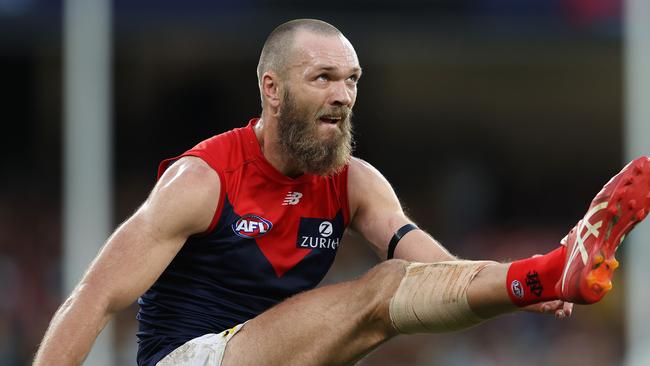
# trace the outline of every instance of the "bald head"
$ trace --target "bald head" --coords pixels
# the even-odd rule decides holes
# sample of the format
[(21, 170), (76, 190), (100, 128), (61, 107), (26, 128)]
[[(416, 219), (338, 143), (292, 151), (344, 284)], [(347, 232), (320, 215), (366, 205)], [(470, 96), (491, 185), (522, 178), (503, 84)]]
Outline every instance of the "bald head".
[(342, 36), (342, 34), (337, 28), (326, 22), (314, 19), (297, 19), (282, 24), (273, 30), (266, 40), (261, 53), (257, 69), (258, 81), (261, 81), (262, 75), (268, 71), (274, 71), (278, 76), (282, 77), (286, 76), (286, 73), (292, 53), (294, 40), (297, 34), (302, 31), (306, 31), (314, 34), (328, 36)]
[(270, 146), (277, 146), (277, 151), (296, 172), (326, 175), (339, 171), (349, 160), (352, 149), (351, 116), (357, 93), (357, 82), (361, 75), (361, 70), (354, 48), (338, 29), (327, 23), (311, 19), (301, 19), (284, 23), (271, 32), (264, 45), (257, 70), (262, 104), (262, 123), (258, 133), (268, 132)]

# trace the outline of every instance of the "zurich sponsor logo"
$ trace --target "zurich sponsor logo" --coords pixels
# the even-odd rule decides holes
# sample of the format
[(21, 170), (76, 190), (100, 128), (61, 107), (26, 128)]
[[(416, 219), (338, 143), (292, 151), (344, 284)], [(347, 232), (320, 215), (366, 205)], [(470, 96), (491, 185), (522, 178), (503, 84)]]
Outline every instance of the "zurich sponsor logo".
[(301, 218), (296, 246), (297, 248), (310, 249), (322, 249), (335, 250), (339, 247), (343, 230), (342, 218), (337, 216), (332, 220), (324, 220), (320, 218)]
[(523, 298), (524, 296), (524, 290), (522, 284), (517, 280), (513, 280), (511, 284), (511, 290), (515, 297), (516, 296), (518, 298)]
[(331, 222), (327, 221), (323, 221), (319, 226), (319, 232), (321, 236), (326, 238), (330, 236), (333, 232), (333, 226)]
[(273, 225), (270, 221), (259, 216), (251, 214), (247, 214), (242, 217), (231, 225), (233, 232), (237, 235), (244, 238), (255, 238), (260, 237), (264, 235), (269, 231), (270, 231)]

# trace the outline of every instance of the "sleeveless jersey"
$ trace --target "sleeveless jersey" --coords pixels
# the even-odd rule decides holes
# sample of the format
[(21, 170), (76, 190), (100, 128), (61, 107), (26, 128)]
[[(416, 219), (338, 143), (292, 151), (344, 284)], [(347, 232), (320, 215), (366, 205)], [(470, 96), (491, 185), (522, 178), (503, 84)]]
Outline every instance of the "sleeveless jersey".
[(160, 164), (158, 176), (173, 162), (183, 156), (196, 156), (203, 160), (218, 173), (221, 184), (219, 202), (213, 219), (206, 233), (190, 237), (170, 264), (149, 290), (139, 298), (138, 365), (153, 365), (170, 352), (191, 339), (210, 333), (218, 333), (254, 317), (292, 295), (315, 287), (322, 279), (331, 266), (344, 231), (349, 222), (347, 187), (347, 166), (338, 174), (326, 177), (307, 174), (292, 179), (281, 174), (264, 158), (253, 129), (256, 119), (250, 121), (247, 127), (235, 129), (208, 139), (176, 158), (165, 160)]

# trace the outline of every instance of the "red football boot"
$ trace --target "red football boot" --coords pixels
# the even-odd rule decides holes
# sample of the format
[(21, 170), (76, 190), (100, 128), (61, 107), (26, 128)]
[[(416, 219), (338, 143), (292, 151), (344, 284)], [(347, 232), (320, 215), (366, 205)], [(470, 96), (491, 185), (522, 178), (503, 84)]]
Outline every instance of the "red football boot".
[(561, 242), (567, 246), (565, 263), (562, 275), (556, 286), (557, 293), (562, 300), (580, 304), (599, 302), (612, 287), (611, 279), (614, 271), (619, 265), (614, 256), (617, 248), (634, 226), (645, 218), (650, 210), (650, 158), (644, 156), (632, 161), (607, 183), (593, 200), (586, 214)]

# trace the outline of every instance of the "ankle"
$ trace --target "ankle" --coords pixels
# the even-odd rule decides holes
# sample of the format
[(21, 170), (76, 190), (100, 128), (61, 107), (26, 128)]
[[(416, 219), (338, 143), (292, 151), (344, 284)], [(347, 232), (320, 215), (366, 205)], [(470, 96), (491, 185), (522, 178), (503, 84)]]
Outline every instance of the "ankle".
[(506, 277), (510, 264), (506, 264), (493, 262), (483, 268), (469, 285), (467, 293), (468, 302), (473, 312), (478, 316), (484, 319), (492, 318), (498, 315), (514, 311), (518, 308), (513, 305), (508, 296), (506, 289), (502, 284), (506, 281)]
[(560, 278), (564, 264), (566, 255), (566, 247), (562, 246), (544, 255), (525, 259), (513, 262), (508, 269), (506, 281), (506, 289), (509, 297), (514, 305), (521, 307), (540, 302), (558, 299), (558, 295), (555, 286)]

